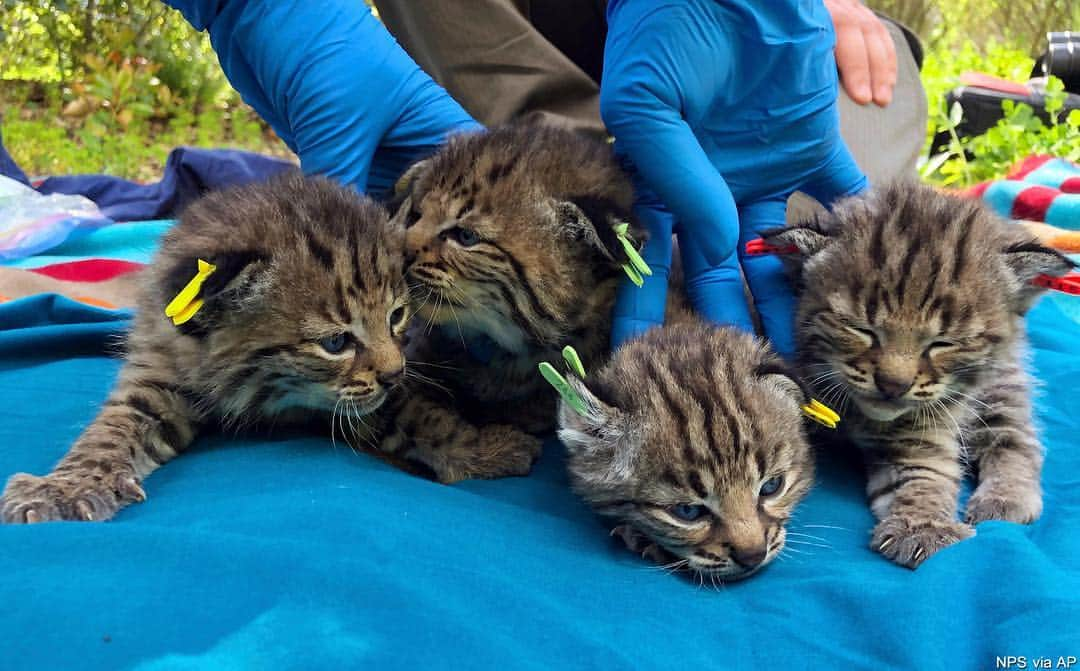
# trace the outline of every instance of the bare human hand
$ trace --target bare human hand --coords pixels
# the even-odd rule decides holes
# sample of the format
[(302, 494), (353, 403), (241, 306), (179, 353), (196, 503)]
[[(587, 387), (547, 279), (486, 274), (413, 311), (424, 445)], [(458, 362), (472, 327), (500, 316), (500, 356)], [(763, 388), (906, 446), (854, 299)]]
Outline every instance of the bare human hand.
[(891, 102), (897, 76), (897, 61), (894, 43), (883, 22), (870, 10), (857, 0), (823, 0), (831, 16), (836, 34), (835, 56), (842, 86), (852, 100), (861, 105), (873, 102), (882, 108)]

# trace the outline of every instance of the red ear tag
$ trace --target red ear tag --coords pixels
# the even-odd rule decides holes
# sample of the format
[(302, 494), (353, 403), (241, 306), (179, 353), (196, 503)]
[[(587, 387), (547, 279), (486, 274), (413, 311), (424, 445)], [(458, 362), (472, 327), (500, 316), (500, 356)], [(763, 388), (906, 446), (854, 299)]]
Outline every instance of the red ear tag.
[(1032, 284), (1068, 294), (1075, 295), (1080, 295), (1080, 273), (1070, 273), (1061, 277), (1057, 277), (1045, 274), (1039, 275), (1030, 281)]
[(747, 242), (744, 249), (746, 255), (751, 256), (756, 256), (770, 254), (791, 254), (798, 253), (798, 249), (796, 245), (777, 246), (766, 243), (764, 239), (758, 238)]

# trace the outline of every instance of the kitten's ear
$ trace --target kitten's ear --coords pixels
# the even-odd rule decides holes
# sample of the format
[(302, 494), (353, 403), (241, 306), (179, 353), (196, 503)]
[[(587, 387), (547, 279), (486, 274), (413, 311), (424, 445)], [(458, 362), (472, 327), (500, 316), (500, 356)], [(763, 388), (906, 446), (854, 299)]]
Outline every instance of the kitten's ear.
[(561, 228), (570, 236), (583, 241), (592, 248), (614, 268), (618, 268), (630, 261), (614, 227), (622, 223), (629, 223), (627, 233), (633, 244), (639, 251), (647, 238), (647, 234), (630, 212), (611, 199), (592, 196), (578, 196), (555, 201), (555, 208)]
[(260, 302), (271, 280), (271, 266), (263, 253), (252, 250), (238, 250), (214, 254), (207, 257), (189, 257), (177, 262), (165, 277), (166, 301), (170, 301), (175, 296), (190, 282), (197, 272), (199, 259), (214, 265), (215, 269), (203, 282), (198, 296), (203, 300), (203, 306), (195, 316), (195, 321), (221, 310), (243, 311)]
[(431, 158), (418, 161), (411, 165), (398, 179), (395, 183), (392, 190), (383, 197), (383, 203), (393, 218), (408, 197), (412, 194), (414, 185), (421, 175), (426, 172), (431, 164)]
[(788, 364), (774, 354), (757, 366), (756, 372), (757, 376), (772, 383), (785, 394), (793, 399), (800, 407), (810, 402), (812, 398), (812, 393), (807, 384), (794, 371)]
[(632, 424), (626, 414), (620, 409), (601, 400), (576, 376), (569, 374), (565, 377), (570, 386), (578, 395), (582, 401), (584, 412), (580, 412), (564, 400), (560, 400), (558, 417), (559, 423), (558, 436), (567, 449), (571, 468), (578, 476), (589, 480), (611, 484), (627, 479), (632, 473), (637, 451), (631, 435)]
[(1055, 277), (1061, 277), (1075, 268), (1076, 264), (1058, 251), (1040, 244), (1034, 240), (1025, 240), (1011, 244), (1004, 249), (1004, 257), (1007, 265), (1019, 284), (1016, 300), (1022, 310), (1028, 309), (1034, 301), (1045, 289), (1031, 281), (1041, 275), (1049, 275)]
[(773, 246), (783, 248), (791, 248), (791, 252), (782, 255), (786, 257), (791, 256), (800, 257), (804, 259), (814, 255), (825, 249), (833, 242), (832, 232), (836, 219), (832, 214), (826, 212), (817, 214), (811, 218), (787, 226), (764, 231), (761, 236), (766, 243)]

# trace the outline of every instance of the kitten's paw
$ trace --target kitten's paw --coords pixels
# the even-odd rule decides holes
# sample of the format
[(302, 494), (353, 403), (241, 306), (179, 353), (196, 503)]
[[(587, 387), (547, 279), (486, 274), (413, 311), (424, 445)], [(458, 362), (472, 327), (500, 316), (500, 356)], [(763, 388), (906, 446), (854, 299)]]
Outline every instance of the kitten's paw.
[(20, 473), (10, 478), (0, 500), (0, 521), (19, 524), (58, 520), (103, 521), (112, 518), (119, 509), (133, 502), (142, 502), (147, 496), (131, 471), (114, 471), (108, 474), (92, 471), (79, 472), (55, 472), (43, 477)]
[(1009, 488), (987, 487), (980, 484), (969, 499), (964, 520), (971, 525), (990, 520), (1001, 520), (1024, 524), (1033, 523), (1042, 513), (1042, 499), (1039, 491), (1020, 487)]
[(613, 528), (610, 535), (622, 541), (626, 548), (632, 552), (651, 562), (662, 565), (670, 563), (675, 558), (646, 536), (630, 525), (620, 525)]
[(870, 547), (887, 558), (903, 566), (914, 569), (938, 550), (975, 535), (972, 527), (954, 520), (934, 518), (930, 519), (912, 519), (896, 516), (889, 516), (878, 523), (874, 530)]
[(462, 447), (437, 454), (432, 467), (440, 482), (448, 484), (467, 479), (492, 479), (528, 475), (542, 451), (542, 441), (511, 426), (505, 425), (488, 425), (481, 428), (474, 442)]
[(543, 444), (541, 440), (514, 427), (506, 425), (489, 425), (481, 429), (477, 447), (478, 451), (485, 455), (483, 461), (471, 476), (475, 478), (496, 478), (528, 475), (541, 454)]

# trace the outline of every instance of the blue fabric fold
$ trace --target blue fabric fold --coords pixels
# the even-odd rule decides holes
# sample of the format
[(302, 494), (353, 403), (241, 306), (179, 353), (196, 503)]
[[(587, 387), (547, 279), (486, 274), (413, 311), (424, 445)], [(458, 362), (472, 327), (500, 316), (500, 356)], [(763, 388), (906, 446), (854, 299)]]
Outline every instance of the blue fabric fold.
[[(1080, 325), (1064, 318), (1058, 298), (1042, 300), (1029, 316), (1033, 371), (1043, 383), (1036, 406), (1046, 450), (1044, 517), (1031, 527), (998, 522), (979, 525), (977, 536), (939, 553), (914, 572), (892, 565), (867, 548), (872, 520), (863, 497), (863, 478), (855, 456), (835, 447), (820, 450), (820, 481), (795, 516), (790, 553), (750, 580), (715, 589), (663, 573), (625, 551), (568, 488), (559, 445), (551, 440), (531, 477), (443, 486), (413, 478), (323, 437), (281, 434), (274, 437), (210, 435), (145, 481), (149, 501), (123, 510), (113, 522), (0, 526), (0, 668), (10, 671), (52, 669), (318, 669), (322, 668), (569, 669), (993, 669), (999, 655), (1057, 656), (1080, 654), (1080, 420), (1074, 393), (1080, 374)], [(45, 474), (95, 414), (113, 383), (121, 361), (108, 355), (110, 338), (121, 332), (128, 316), (46, 296), (0, 304), (0, 477), (19, 471)]]

